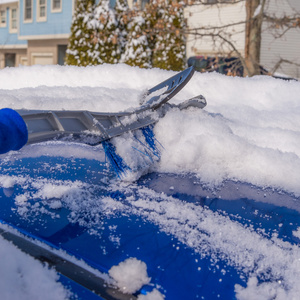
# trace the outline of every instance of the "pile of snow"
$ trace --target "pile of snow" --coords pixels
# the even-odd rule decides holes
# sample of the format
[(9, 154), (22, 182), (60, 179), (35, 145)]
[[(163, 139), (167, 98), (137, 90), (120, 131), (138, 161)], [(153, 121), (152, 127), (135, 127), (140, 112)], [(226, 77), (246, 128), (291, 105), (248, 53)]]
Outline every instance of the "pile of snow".
[[(191, 173), (208, 185), (215, 186), (227, 179), (246, 182), (259, 186), (282, 190), (300, 197), (300, 83), (295, 81), (290, 82), (262, 76), (251, 78), (235, 78), (213, 73), (209, 74), (196, 73), (188, 84), (171, 102), (176, 104), (201, 93), (209, 103), (203, 111), (192, 107), (182, 112), (175, 108), (171, 110), (153, 127), (156, 137), (164, 147), (160, 161), (152, 166), (160, 172)], [(21, 184), (26, 192), (14, 201), (19, 201), (20, 213), (26, 214), (30, 199), (40, 198), (42, 208), (43, 201), (52, 201), (52, 197), (56, 198), (51, 208), (66, 207), (72, 211), (72, 217), (77, 222), (82, 210), (88, 211), (95, 221), (100, 212), (109, 217), (118, 211), (141, 216), (203, 256), (209, 255), (216, 259), (221, 256), (232, 266), (244, 274), (249, 274), (248, 287), (236, 286), (236, 296), (240, 299), (248, 299), (259, 294), (266, 299), (273, 298), (284, 299), (296, 297), (300, 292), (298, 285), (300, 248), (283, 241), (275, 235), (269, 240), (259, 232), (231, 220), (227, 217), (190, 203), (185, 203), (144, 188), (138, 189), (118, 184), (115, 188), (119, 190), (125, 189), (127, 194), (126, 205), (109, 197), (98, 198), (97, 187), (81, 182), (58, 181), (29, 178), (25, 176), (0, 176), (0, 184), (8, 190), (16, 183)], [(141, 95), (149, 88), (170, 77), (176, 73), (156, 69), (144, 70), (123, 65), (102, 65), (102, 66), (83, 68), (51, 66), (40, 66), (5, 69), (0, 71), (0, 108), (9, 107), (15, 109), (53, 109), (101, 111), (105, 112), (128, 110), (138, 106)], [(133, 258), (111, 269), (110, 274), (119, 288), (129, 292), (138, 290), (141, 285), (150, 281), (144, 264)], [(103, 161), (105, 155), (98, 149), (73, 144), (72, 156)], [(0, 156), (2, 161), (25, 157), (37, 157), (43, 155), (44, 147), (29, 146), (16, 153)], [(47, 144), (47, 155), (69, 157), (61, 143), (51, 144)], [(134, 157), (131, 153), (125, 154), (124, 141), (121, 137), (116, 144), (125, 161), (130, 164)], [(53, 279), (46, 290), (56, 281), (46, 268), (40, 268), (40, 273)], [(261, 274), (271, 281), (259, 285), (256, 277)], [(12, 272), (8, 266), (3, 266), (5, 274)], [(124, 281), (128, 276), (139, 280)], [(293, 234), (299, 238), (299, 229)], [(0, 293), (9, 291), (4, 287)], [(160, 292), (153, 290), (153, 295)], [(56, 290), (61, 288), (57, 283)], [(278, 277), (277, 282), (271, 280)]]
[[(160, 164), (156, 166), (160, 172), (193, 172), (204, 182), (214, 185), (228, 179), (244, 181), (260, 186), (269, 186), (300, 195), (300, 105), (300, 83), (295, 81), (285, 81), (265, 76), (250, 78), (227, 77), (216, 73), (204, 74), (196, 73), (188, 84), (171, 102), (178, 103), (201, 93), (207, 99), (208, 105), (204, 110), (192, 109), (185, 111), (172, 110), (155, 127), (156, 136), (165, 149)], [(147, 70), (121, 65), (105, 65), (84, 68), (52, 66), (40, 66), (5, 69), (0, 72), (0, 92), (1, 100), (0, 107), (10, 107), (16, 109), (45, 109), (84, 110), (109, 112), (127, 110), (139, 106), (139, 100), (144, 91), (176, 73), (155, 69)]]
[[(147, 267), (145, 263), (135, 258), (129, 258), (124, 261), (120, 262), (118, 266), (114, 266), (109, 270), (109, 274), (113, 280), (114, 285), (120, 289), (123, 293), (134, 294), (139, 290), (145, 285), (149, 284), (151, 280), (147, 273)], [(137, 300), (163, 300), (164, 296), (156, 289), (154, 289), (145, 295), (139, 295)]]
[(58, 276), (54, 270), (48, 269), (48, 267), (43, 265), (28, 255), (20, 251), (7, 241), (0, 237), (0, 296), (1, 299), (22, 299), (26, 300), (39, 299), (55, 299), (60, 300), (69, 298), (69, 294), (60, 283), (57, 282)]
[(109, 270), (109, 274), (113, 279), (115, 284), (121, 291), (125, 293), (132, 294), (136, 292), (144, 285), (149, 283), (151, 279), (148, 276), (147, 271), (147, 267), (145, 263), (135, 258), (129, 258), (117, 265), (118, 266), (114, 266)]

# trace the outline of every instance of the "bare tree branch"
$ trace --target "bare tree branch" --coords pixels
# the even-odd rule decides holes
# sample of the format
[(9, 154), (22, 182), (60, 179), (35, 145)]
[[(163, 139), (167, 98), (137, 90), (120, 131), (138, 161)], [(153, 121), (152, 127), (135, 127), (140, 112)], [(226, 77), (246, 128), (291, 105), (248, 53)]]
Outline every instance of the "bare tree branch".
[[(284, 13), (279, 18), (277, 12), (272, 15), (267, 13), (267, 4), (272, 0), (241, 0), (223, 1), (191, 0), (187, 0), (187, 3), (194, 5), (205, 5), (204, 12), (209, 6), (213, 8), (214, 13), (217, 8), (221, 16), (222, 10), (230, 5), (234, 5), (238, 3), (245, 3), (246, 12), (246, 16), (245, 20), (235, 21), (225, 24), (218, 22), (219, 24), (206, 26), (203, 25), (185, 30), (190, 39), (193, 35), (195, 38), (195, 46), (197, 39), (210, 37), (214, 52), (218, 48), (221, 55), (226, 56), (231, 52), (227, 49), (231, 49), (240, 60), (245, 70), (245, 75), (251, 76), (256, 74), (260, 74), (261, 70), (260, 64), (261, 42), (262, 32), (268, 32), (273, 35), (275, 39), (283, 37), (289, 30), (296, 28), (300, 28), (300, 13), (291, 7), (291, 14)], [(238, 47), (238, 45), (234, 40), (234, 36), (245, 32), (245, 53), (242, 54)], [(283, 59), (274, 66), (274, 70), (278, 69), (282, 63), (288, 63), (287, 59)], [(222, 49), (225, 45), (229, 46), (226, 50)], [(290, 61), (291, 64), (297, 65)]]
[(274, 16), (270, 16), (266, 14), (264, 14), (264, 20), (270, 24), (272, 28), (277, 28), (275, 29), (287, 27), (290, 28), (300, 27), (300, 13), (296, 13), (295, 15), (289, 16), (286, 15), (280, 18)]
[(294, 62), (286, 59), (281, 58), (276, 64), (273, 69), (272, 72), (273, 75), (281, 65), (281, 64), (285, 63), (293, 65), (300, 67), (300, 64)]

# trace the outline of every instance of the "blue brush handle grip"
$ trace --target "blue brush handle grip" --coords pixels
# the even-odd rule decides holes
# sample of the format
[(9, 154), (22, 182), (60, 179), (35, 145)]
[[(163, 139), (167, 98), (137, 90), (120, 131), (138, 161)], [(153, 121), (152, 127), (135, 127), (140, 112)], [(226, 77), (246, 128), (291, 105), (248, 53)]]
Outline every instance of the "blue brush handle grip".
[(8, 108), (0, 109), (0, 154), (2, 154), (12, 150), (18, 150), (22, 148), (26, 144), (28, 140), (28, 132), (27, 127), (23, 119), (17, 112), (13, 110)]

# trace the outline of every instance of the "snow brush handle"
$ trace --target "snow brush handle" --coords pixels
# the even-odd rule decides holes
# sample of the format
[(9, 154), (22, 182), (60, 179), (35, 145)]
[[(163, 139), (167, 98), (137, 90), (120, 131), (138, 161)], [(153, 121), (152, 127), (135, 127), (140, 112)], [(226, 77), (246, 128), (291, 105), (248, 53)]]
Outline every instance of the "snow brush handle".
[(20, 149), (27, 143), (28, 139), (28, 132), (27, 127), (23, 119), (17, 112), (13, 110), (8, 108), (3, 108), (5, 109), (0, 109), (0, 154), (6, 153), (12, 150), (16, 151)]

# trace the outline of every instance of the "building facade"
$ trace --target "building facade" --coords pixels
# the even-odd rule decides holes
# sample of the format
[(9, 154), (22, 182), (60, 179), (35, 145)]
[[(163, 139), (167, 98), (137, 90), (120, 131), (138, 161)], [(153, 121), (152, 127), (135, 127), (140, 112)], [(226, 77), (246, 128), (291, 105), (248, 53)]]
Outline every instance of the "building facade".
[[(76, 0), (0, 0), (0, 67), (41, 64), (63, 64), (69, 36)], [(208, 0), (200, 5), (186, 6), (185, 13), (189, 29), (195, 29), (194, 34), (187, 35), (187, 57), (199, 55), (213, 56), (222, 54), (238, 52), (244, 55), (245, 37), (245, 22), (246, 18), (245, 1), (239, 1), (234, 4), (230, 0)], [(268, 24), (264, 23), (262, 32), (261, 55), (261, 65), (271, 71), (279, 61), (283, 60), (277, 71), (300, 79), (300, 59), (299, 55), (300, 43), (300, 28), (293, 28), (280, 37), (276, 36), (276, 32), (269, 29)], [(266, 7), (268, 14), (273, 16), (292, 15), (295, 11), (300, 12), (300, 0), (269, 0)], [(231, 45), (224, 40), (217, 39), (213, 40), (211, 36), (217, 32), (214, 28), (222, 28), (225, 37), (230, 39)], [(149, 0), (127, 0), (130, 7), (137, 3), (142, 7)], [(287, 63), (283, 61), (294, 62), (299, 65)], [(236, 24), (233, 26), (226, 26), (230, 24)], [(112, 4), (116, 0), (111, 0)]]
[[(243, 57), (245, 50), (245, 24), (246, 16), (245, 1), (238, 1), (234, 4), (229, 1), (216, 1), (212, 0), (203, 5), (196, 5), (188, 6), (185, 11), (185, 15), (188, 21), (188, 28), (195, 31), (187, 36), (187, 57), (200, 55), (203, 56), (214, 56), (230, 54), (235, 57), (238, 51)], [(300, 45), (300, 28), (292, 28), (285, 32), (283, 28), (270, 28), (270, 23), (264, 21), (262, 29), (260, 57), (260, 64), (268, 70), (272, 72), (277, 64), (282, 61), (276, 72), (297, 78), (300, 78), (300, 57), (299, 53)], [(298, 15), (300, 11), (300, 0), (270, 0), (266, 2), (265, 12), (270, 16), (274, 17), (293, 16), (297, 11)], [(219, 33), (225, 39), (221, 39), (217, 34)]]
[(76, 0), (0, 0), (0, 68), (11, 66), (43, 64), (63, 64), (65, 52), (67, 47), (70, 30), (75, 3)]
[(15, 66), (21, 64), (26, 64), (27, 48), (27, 41), (19, 39), (18, 34), (18, 25), (19, 5), (18, 1), (5, 0), (0, 0), (0, 68), (7, 66)]

